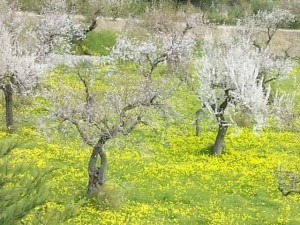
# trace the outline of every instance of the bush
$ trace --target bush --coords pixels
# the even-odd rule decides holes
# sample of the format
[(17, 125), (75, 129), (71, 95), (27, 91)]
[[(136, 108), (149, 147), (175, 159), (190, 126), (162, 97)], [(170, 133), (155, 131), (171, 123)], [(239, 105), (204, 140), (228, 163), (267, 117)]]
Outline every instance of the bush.
[(103, 209), (108, 209), (117, 210), (121, 208), (123, 201), (123, 193), (122, 188), (118, 186), (118, 185), (111, 182), (108, 182), (103, 185), (99, 187), (98, 188), (92, 195), (96, 200), (99, 207)]
[(258, 11), (262, 10), (266, 10), (269, 11), (273, 9), (275, 6), (275, 2), (272, 0), (251, 0), (251, 7), (254, 14), (255, 12), (255, 15)]

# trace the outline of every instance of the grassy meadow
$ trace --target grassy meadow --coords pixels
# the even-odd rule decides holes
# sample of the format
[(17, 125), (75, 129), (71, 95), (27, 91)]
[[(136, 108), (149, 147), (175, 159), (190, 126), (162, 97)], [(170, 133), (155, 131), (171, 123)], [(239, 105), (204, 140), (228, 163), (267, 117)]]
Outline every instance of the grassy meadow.
[[(254, 135), (251, 128), (230, 128), (226, 140), (226, 147), (222, 156), (211, 156), (210, 149), (217, 133), (215, 122), (204, 117), (202, 124), (203, 131), (201, 137), (196, 137), (194, 129), (194, 115), (199, 106), (196, 96), (183, 88), (170, 102), (182, 114), (171, 121), (160, 121), (152, 126), (140, 126), (130, 134), (110, 141), (106, 147), (108, 162), (108, 181), (101, 189), (94, 199), (88, 198), (86, 192), (88, 176), (87, 167), (91, 149), (83, 144), (75, 133), (63, 133), (55, 132), (45, 134), (36, 129), (34, 123), (44, 113), (42, 105), (46, 103), (40, 98), (33, 103), (29, 101), (18, 105), (16, 117), (20, 119), (17, 132), (11, 135), (1, 130), (0, 135), (1, 141), (14, 140), (22, 143), (10, 153), (5, 160), (9, 160), (7, 171), (21, 166), (17, 181), (6, 184), (4, 188), (9, 191), (14, 191), (24, 177), (30, 179), (39, 171), (43, 172), (47, 187), (45, 200), (15, 224), (30, 224), (119, 225), (171, 225), (175, 224), (186, 225), (202, 224), (221, 225), (266, 224), (273, 225), (277, 224), (295, 225), (300, 224), (300, 194), (292, 194), (285, 196), (279, 191), (279, 187), (289, 192), (291, 188), (289, 177), (277, 180), (276, 171), (289, 171), (300, 174), (300, 164), (299, 119), (289, 126), (284, 128), (268, 127), (259, 135)], [(112, 46), (116, 36), (108, 31), (103, 33), (92, 33), (79, 51), (87, 51), (93, 54), (107, 54), (107, 48)], [(300, 70), (296, 68), (291, 79), (282, 83), (282, 89), (288, 91), (295, 89), (294, 80), (300, 77)], [(295, 114), (299, 112), (299, 92), (296, 96)], [(102, 47), (96, 48), (99, 37), (104, 38)]]
[[(192, 130), (184, 134), (181, 129), (171, 127), (157, 132), (144, 128), (140, 128), (129, 137), (121, 138), (107, 148), (109, 162), (108, 175), (109, 180), (100, 193), (97, 200), (86, 199), (87, 174), (86, 170), (90, 149), (82, 146), (78, 140), (64, 142), (57, 140), (50, 143), (45, 141), (44, 137), (30, 129), (21, 129), (13, 137), (32, 143), (26, 148), (18, 148), (11, 153), (10, 167), (21, 164), (30, 164), (32, 168), (21, 172), (25, 174), (30, 171), (56, 168), (47, 178), (48, 194), (46, 203), (36, 209), (40, 212), (38, 219), (44, 224), (223, 224), (299, 224), (300, 196), (296, 194), (284, 197), (278, 189), (278, 182), (273, 173), (278, 170), (286, 170), (298, 172), (300, 160), (298, 134), (289, 132), (277, 132), (267, 131), (260, 137), (254, 136), (251, 130), (245, 129), (237, 131), (231, 130), (226, 140), (225, 154), (220, 157), (209, 156), (209, 148), (212, 144), (216, 133), (212, 131), (205, 131), (202, 137), (195, 137)], [(23, 218), (23, 224), (37, 224), (37, 215), (35, 211)], [(65, 214), (64, 210), (68, 210), (71, 216), (65, 220), (58, 216), (57, 223), (53, 221), (53, 215)], [(2, 139), (8, 135), (1, 132)], [(287, 184), (286, 191), (290, 190)]]

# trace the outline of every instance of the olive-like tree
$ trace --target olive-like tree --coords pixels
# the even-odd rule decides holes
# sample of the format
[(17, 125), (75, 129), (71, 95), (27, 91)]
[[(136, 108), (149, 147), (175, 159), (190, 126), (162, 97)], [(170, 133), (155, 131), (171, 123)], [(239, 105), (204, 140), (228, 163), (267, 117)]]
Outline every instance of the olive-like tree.
[(0, 89), (4, 92), (5, 104), (6, 126), (8, 131), (12, 131), (14, 126), (13, 107), (13, 96), (16, 94), (27, 95), (33, 87), (35, 87), (40, 76), (44, 74), (50, 67), (44, 62), (49, 54), (56, 50), (62, 53), (70, 50), (70, 44), (73, 39), (82, 39), (85, 33), (76, 25), (72, 22), (68, 13), (64, 1), (49, 1), (41, 11), (39, 16), (24, 15), (18, 12), (18, 8), (13, 5), (9, 5), (6, 0), (0, 0), (0, 53), (1, 59), (0, 66), (1, 70), (0, 75)]

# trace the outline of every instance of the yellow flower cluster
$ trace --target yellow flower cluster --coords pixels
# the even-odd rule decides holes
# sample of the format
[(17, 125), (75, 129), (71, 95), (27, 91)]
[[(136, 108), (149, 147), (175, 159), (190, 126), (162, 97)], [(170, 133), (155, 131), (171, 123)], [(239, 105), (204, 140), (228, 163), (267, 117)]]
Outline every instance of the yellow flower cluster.
[[(103, 194), (123, 195), (124, 201), (117, 207), (109, 207), (115, 204), (109, 204), (104, 207), (101, 202), (87, 199), (79, 207), (77, 215), (61, 222), (62, 224), (87, 225), (93, 224), (114, 225), (132, 225), (205, 224), (225, 225), (248, 224), (300, 224), (300, 197), (296, 194), (284, 197), (278, 189), (278, 184), (274, 175), (274, 171), (283, 169), (299, 173), (300, 157), (300, 144), (297, 133), (278, 133), (267, 131), (260, 137), (254, 136), (250, 130), (245, 129), (238, 132), (230, 131), (226, 139), (226, 147), (222, 156), (218, 157), (209, 155), (209, 149), (214, 139), (215, 132), (205, 132), (202, 137), (178, 135), (174, 130), (165, 132), (162, 139), (146, 130), (145, 138), (141, 144), (138, 131), (129, 137), (121, 138), (107, 147), (109, 165), (108, 169), (109, 187), (104, 190)], [(71, 201), (75, 204), (78, 199), (85, 199), (85, 193), (87, 182), (87, 174), (86, 170), (89, 157), (90, 149), (81, 147), (77, 144), (71, 143), (66, 144), (59, 141), (53, 144), (47, 143), (35, 132), (28, 130), (24, 130), (18, 133), (19, 138), (34, 139), (36, 144), (34, 148), (19, 148), (12, 153), (12, 165), (33, 160), (36, 168), (55, 168), (48, 180), (50, 187), (49, 202), (45, 205), (47, 209), (42, 211), (45, 217), (51, 210), (64, 209)], [(28, 216), (24, 221), (29, 224), (33, 216)], [(114, 198), (108, 198), (112, 201), (118, 201)]]

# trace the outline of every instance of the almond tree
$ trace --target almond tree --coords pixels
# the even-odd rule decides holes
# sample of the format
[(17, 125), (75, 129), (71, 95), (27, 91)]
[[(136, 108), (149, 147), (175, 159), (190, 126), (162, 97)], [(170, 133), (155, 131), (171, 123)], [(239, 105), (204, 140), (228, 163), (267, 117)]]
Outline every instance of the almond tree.
[(30, 17), (22, 16), (16, 7), (8, 4), (6, 0), (0, 0), (0, 52), (1, 60), (0, 65), (1, 69), (0, 76), (0, 89), (4, 92), (5, 104), (6, 126), (8, 131), (12, 131), (14, 126), (13, 109), (13, 98), (14, 94), (27, 95), (33, 87), (35, 87), (40, 76), (51, 67), (45, 65), (44, 60), (49, 54), (55, 50), (62, 52), (70, 50), (70, 41), (74, 38), (78, 39), (83, 38), (83, 34), (79, 27), (73, 24), (68, 15), (66, 9), (64, 2), (60, 1), (52, 1), (45, 5), (39, 16)]
[(234, 124), (232, 118), (234, 114), (238, 111), (252, 115), (254, 122), (254, 130), (258, 131), (266, 124), (266, 120), (270, 114), (271, 102), (269, 102), (270, 86), (266, 86), (267, 82), (276, 80), (279, 76), (283, 78), (288, 75), (292, 65), (287, 59), (280, 58), (273, 54), (267, 49), (263, 48), (259, 48), (254, 45), (251, 34), (242, 31), (236, 34), (228, 33), (224, 34), (219, 40), (214, 40), (211, 35), (206, 35), (202, 48), (202, 57), (199, 63), (199, 73), (201, 85), (199, 93), (199, 97), (204, 105), (216, 118), (219, 127), (217, 136), (212, 151), (215, 154), (221, 154), (223, 149), (225, 136), (229, 125)]
[[(295, 16), (290, 13), (289, 11), (280, 9), (275, 9), (271, 12), (265, 11), (259, 11), (257, 14), (249, 16), (243, 19), (239, 20), (235, 29), (232, 33), (232, 35), (239, 35), (244, 34), (246, 39), (249, 39), (249, 44), (253, 46), (258, 51), (265, 52), (269, 46), (274, 36), (278, 29), (290, 26), (291, 24), (295, 22)], [(267, 74), (264, 70), (259, 71), (259, 75), (263, 80), (262, 86), (265, 91), (268, 84), (275, 81), (283, 77), (281, 73), (271, 73)], [(200, 136), (201, 132), (200, 121), (201, 115), (204, 110), (204, 104), (196, 113), (196, 135)], [(258, 33), (265, 33), (266, 35), (263, 39)], [(226, 38), (227, 36), (221, 34), (221, 38)], [(222, 40), (218, 44), (221, 44), (226, 41)], [(215, 48), (219, 45), (216, 43)], [(237, 38), (240, 39), (240, 37)]]
[[(71, 86), (60, 84), (54, 89), (49, 90), (47, 97), (51, 100), (51, 106), (49, 110), (51, 118), (57, 118), (64, 122), (72, 125), (77, 131), (84, 142), (93, 148), (88, 165), (89, 182), (88, 183), (88, 193), (92, 193), (106, 181), (105, 177), (107, 164), (106, 154), (104, 148), (106, 143), (120, 135), (125, 135), (129, 134), (140, 124), (147, 124), (147, 119), (151, 110), (162, 110), (164, 105), (164, 100), (169, 94), (170, 82), (176, 82), (176, 75), (179, 68), (192, 59), (192, 50), (194, 45), (194, 41), (187, 31), (191, 28), (187, 23), (183, 30), (170, 33), (160, 33), (148, 35), (141, 40), (130, 38), (126, 36), (121, 36), (118, 40), (110, 55), (106, 58), (102, 58), (101, 69), (108, 68), (105, 73), (100, 73), (87, 62), (83, 61), (75, 71), (76, 75)], [(126, 65), (132, 65), (135, 69), (129, 73), (122, 71), (122, 67)], [(157, 68), (165, 67), (164, 74), (157, 74)], [(61, 93), (62, 88), (65, 92)], [(75, 90), (73, 85), (77, 87)]]
[(237, 26), (238, 29), (245, 30), (249, 33), (253, 35), (253, 41), (255, 39), (254, 35), (260, 32), (266, 32), (266, 38), (264, 38), (264, 41), (255, 40), (255, 45), (258, 47), (268, 47), (270, 44), (274, 36), (279, 29), (285, 28), (289, 28), (296, 21), (296, 17), (290, 11), (281, 9), (273, 9), (271, 12), (267, 11), (258, 11), (258, 13), (247, 17), (238, 21)]

